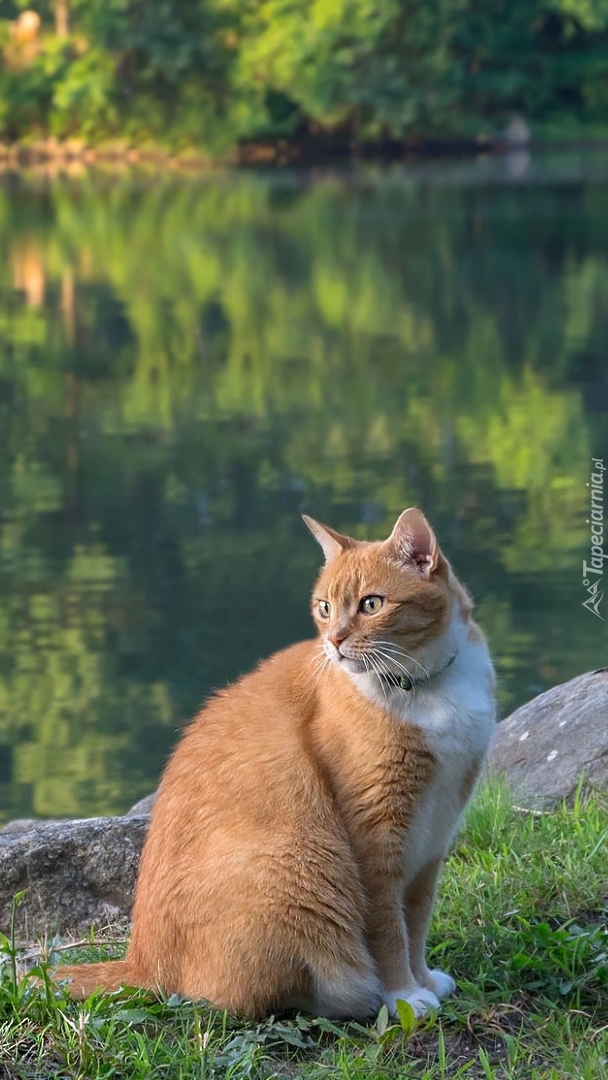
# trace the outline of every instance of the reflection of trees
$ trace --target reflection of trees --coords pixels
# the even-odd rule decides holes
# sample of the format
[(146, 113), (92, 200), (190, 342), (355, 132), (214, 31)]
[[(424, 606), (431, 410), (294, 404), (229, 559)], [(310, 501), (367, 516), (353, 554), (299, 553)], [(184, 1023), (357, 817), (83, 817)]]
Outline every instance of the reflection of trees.
[(36, 308), (43, 306), (45, 295), (45, 273), (39, 254), (35, 247), (31, 248), (19, 246), (13, 253), (11, 261), (13, 273), (13, 280), (14, 288), (24, 292), (28, 306)]
[[(418, 502), (427, 508), (460, 572), (481, 599), (482, 616), (503, 664), (505, 697), (511, 700), (601, 660), (589, 618), (573, 636), (563, 626), (580, 615), (578, 559), (585, 541), (580, 519), (587, 462), (600, 437), (581, 403), (606, 393), (599, 361), (607, 280), (605, 221), (597, 188), (522, 197), (507, 190), (404, 187), (394, 179), (357, 190), (336, 179), (278, 190), (257, 176), (193, 182), (59, 184), (35, 197), (27, 188), (0, 203), (0, 237), (13, 256), (0, 267), (0, 744), (14, 744), (15, 812), (89, 812), (123, 806), (149, 786), (180, 723), (210, 687), (224, 682), (265, 653), (308, 631), (307, 591), (318, 557), (297, 522), (302, 506), (360, 535), (379, 533), (405, 503)], [(33, 266), (44, 288), (37, 305), (24, 275), (23, 266)]]

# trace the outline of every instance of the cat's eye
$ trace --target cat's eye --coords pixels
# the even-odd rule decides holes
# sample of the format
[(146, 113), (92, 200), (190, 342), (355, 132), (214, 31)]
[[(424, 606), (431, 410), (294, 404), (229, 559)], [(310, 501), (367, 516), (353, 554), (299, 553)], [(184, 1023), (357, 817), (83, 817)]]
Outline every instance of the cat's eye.
[(374, 614), (378, 612), (383, 605), (384, 601), (383, 597), (376, 595), (370, 595), (362, 599), (359, 606), (360, 611), (366, 614)]
[(330, 615), (331, 609), (331, 604), (326, 600), (322, 599), (318, 601), (318, 610), (320, 617), (324, 619), (328, 619)]

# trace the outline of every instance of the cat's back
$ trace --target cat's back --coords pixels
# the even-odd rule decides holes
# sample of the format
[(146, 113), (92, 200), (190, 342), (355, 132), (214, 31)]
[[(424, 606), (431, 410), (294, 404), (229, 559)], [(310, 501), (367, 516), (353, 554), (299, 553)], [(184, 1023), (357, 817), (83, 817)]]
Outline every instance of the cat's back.
[(315, 676), (315, 660), (318, 654), (318, 642), (306, 639), (273, 654), (227, 687), (217, 690), (203, 706), (185, 733), (184, 740), (204, 744), (209, 748), (217, 739), (226, 751), (225, 738), (230, 740), (232, 748), (236, 749), (241, 740), (251, 743), (251, 740), (268, 742), (271, 738), (283, 735), (288, 736), (306, 722), (315, 705), (317, 686)]
[(295, 789), (316, 782), (314, 763), (308, 751), (307, 729), (317, 706), (318, 682), (314, 674), (319, 645), (314, 641), (303, 641), (274, 654), (227, 688), (216, 692), (202, 708), (185, 732), (168, 764), (161, 782), (153, 819), (168, 817), (174, 822), (186, 816), (201, 826), (203, 817), (216, 821), (223, 816), (232, 819), (237, 800), (241, 820), (269, 822)]

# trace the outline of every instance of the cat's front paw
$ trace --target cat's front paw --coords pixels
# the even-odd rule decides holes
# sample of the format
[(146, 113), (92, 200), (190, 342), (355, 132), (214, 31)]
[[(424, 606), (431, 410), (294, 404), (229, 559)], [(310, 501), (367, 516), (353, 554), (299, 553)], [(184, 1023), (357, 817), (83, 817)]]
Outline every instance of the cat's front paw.
[(400, 990), (387, 992), (382, 995), (382, 999), (388, 1010), (390, 1015), (397, 1016), (397, 1000), (406, 1001), (412, 1008), (416, 1018), (421, 1018), (431, 1011), (439, 1008), (439, 998), (431, 991), (419, 985), (405, 990)]
[(424, 986), (429, 990), (441, 1001), (450, 996), (456, 991), (456, 981), (448, 974), (439, 969), (433, 970), (427, 970), (422, 981)]

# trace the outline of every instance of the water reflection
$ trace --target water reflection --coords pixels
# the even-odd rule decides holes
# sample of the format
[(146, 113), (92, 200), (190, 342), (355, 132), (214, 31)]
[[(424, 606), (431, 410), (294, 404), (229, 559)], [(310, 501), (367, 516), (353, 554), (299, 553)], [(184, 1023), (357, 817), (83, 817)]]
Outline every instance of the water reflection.
[(308, 592), (319, 554), (298, 520), (301, 509), (359, 536), (382, 535), (402, 507), (416, 502), (428, 512), (462, 578), (471, 586), (499, 664), (503, 710), (553, 683), (605, 661), (604, 625), (582, 608), (581, 563), (586, 541), (585, 485), (590, 457), (606, 454), (607, 374), (602, 354), (606, 333), (608, 191), (599, 161), (583, 183), (580, 164), (558, 163), (558, 182), (548, 184), (547, 166), (531, 162), (513, 185), (504, 182), (507, 164), (490, 162), (465, 171), (456, 166), (338, 175), (266, 177), (249, 173), (197, 179), (97, 176), (19, 181), (0, 192), (1, 281), (0, 348), (0, 815), (117, 812), (151, 789), (180, 725), (206, 694), (281, 645), (309, 633)]

